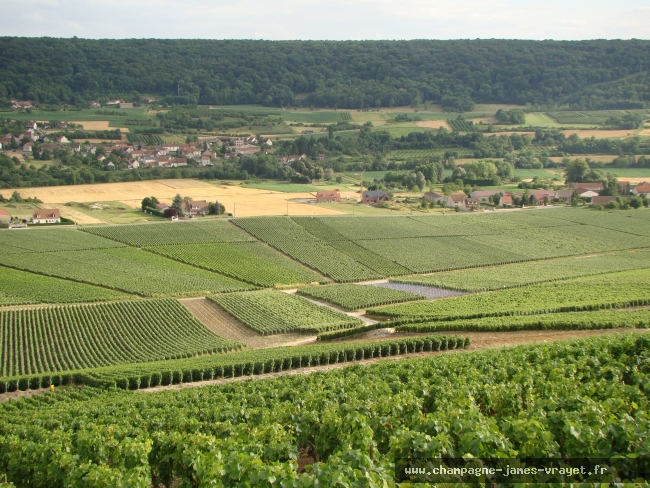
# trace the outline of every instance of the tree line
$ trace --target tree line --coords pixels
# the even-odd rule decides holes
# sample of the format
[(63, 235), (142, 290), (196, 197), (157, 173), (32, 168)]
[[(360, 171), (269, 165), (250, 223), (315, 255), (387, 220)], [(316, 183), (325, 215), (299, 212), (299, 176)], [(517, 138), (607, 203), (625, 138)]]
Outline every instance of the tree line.
[(409, 105), (427, 102), (440, 103), (450, 111), (469, 111), (477, 103), (510, 103), (554, 106), (568, 104), (573, 108), (644, 108), (650, 105), (650, 86), (647, 82), (650, 68), (650, 40), (536, 41), (514, 40), (310, 41), (198, 40), (105, 40), (2, 37), (0, 41), (0, 99), (28, 99), (44, 104), (87, 104), (90, 100), (119, 97), (138, 102), (144, 94), (152, 94), (168, 104), (250, 104), (356, 108)]

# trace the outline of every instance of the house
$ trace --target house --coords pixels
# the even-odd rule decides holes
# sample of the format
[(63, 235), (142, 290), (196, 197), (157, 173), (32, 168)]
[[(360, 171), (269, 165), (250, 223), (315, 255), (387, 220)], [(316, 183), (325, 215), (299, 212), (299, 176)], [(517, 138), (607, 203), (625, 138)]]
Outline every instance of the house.
[(156, 209), (160, 211), (164, 211), (166, 209), (172, 207), (166, 203), (159, 203), (157, 204), (156, 205)]
[(60, 213), (59, 209), (39, 209), (33, 211), (32, 223), (36, 224), (51, 223), (60, 223)]
[(12, 103), (12, 109), (26, 109), (33, 108), (33, 106), (30, 101), (16, 101)]
[(479, 207), (480, 209), (480, 200), (476, 198), (470, 198), (465, 198), (463, 202), (463, 203), (465, 207)]
[(136, 169), (140, 167), (140, 163), (137, 160), (133, 159), (131, 160), (130, 160), (127, 166), (127, 167), (129, 170)]
[(463, 194), (454, 194), (456, 195), (451, 195), (447, 197), (446, 206), (450, 208), (458, 207), (463, 208), (464, 208), (464, 201), (467, 195)]
[(272, 146), (273, 144), (272, 140), (271, 139), (267, 139), (263, 144), (265, 145)]
[(0, 222), (10, 222), (11, 218), (10, 214), (4, 209), (2, 208), (0, 208)]
[(207, 215), (209, 212), (209, 205), (207, 201), (203, 200), (204, 201), (189, 201), (183, 203), (183, 209), (184, 213), (191, 216), (200, 215)]
[(156, 99), (152, 97), (145, 97), (143, 100), (148, 103), (150, 104), (156, 102)]
[(175, 157), (170, 159), (172, 160), (169, 162), (169, 166), (172, 167), (187, 166), (187, 160), (184, 158), (179, 158)]
[(116, 168), (115, 164), (111, 161), (109, 159), (109, 161), (104, 163), (106, 168), (110, 170), (112, 170), (116, 169)]
[(576, 191), (581, 198), (592, 198), (596, 196), (599, 196), (599, 193), (595, 191), (589, 190), (587, 190), (583, 188), (576, 188)]
[(32, 152), (34, 143), (33, 142), (29, 142), (25, 144), (24, 144), (22, 148), (23, 154), (31, 154)]
[(424, 199), (432, 203), (439, 203), (445, 201), (446, 201), (447, 197), (445, 195), (434, 192), (425, 192), (423, 196)]
[(319, 153), (318, 156), (318, 160), (322, 161), (323, 160), (325, 159), (325, 154), (323, 153)]
[(593, 198), (592, 196), (591, 204), (599, 204), (603, 205), (611, 202), (616, 200), (617, 197), (613, 196), (594, 196)]
[(92, 109), (93, 108), (100, 108), (101, 106), (102, 105), (98, 102), (93, 100), (90, 105)]
[(494, 195), (504, 195), (504, 192), (500, 190), (475, 190), (470, 195), (471, 198), (477, 199), (481, 202), (489, 202), (490, 197)]
[(365, 191), (362, 196), (362, 199), (361, 203), (368, 204), (377, 204), (385, 202), (390, 201), (390, 196), (386, 192), (380, 191)]
[(589, 183), (577, 182), (575, 183), (574, 184), (574, 188), (584, 188), (585, 190), (589, 190), (598, 192), (604, 189), (604, 187), (602, 183)]
[(340, 202), (340, 194), (338, 190), (331, 191), (325, 190), (318, 190), (316, 196), (316, 203), (323, 203)]
[(119, 108), (124, 109), (129, 109), (134, 108), (133, 103), (129, 102), (120, 102), (119, 107)]
[(37, 123), (33, 121), (28, 121), (25, 126), (28, 129), (37, 129)]
[(554, 196), (554, 200), (567, 203), (571, 202), (575, 190), (571, 189), (566, 189), (568, 190), (558, 190), (556, 191)]
[(258, 141), (257, 140), (255, 136), (251, 136), (247, 138), (246, 141), (247, 144), (257, 144)]
[(70, 143), (66, 136), (62, 135), (57, 137), (57, 142), (60, 144), (66, 144)]
[(114, 99), (116, 100), (110, 100), (106, 102), (106, 105), (115, 105), (115, 106), (119, 105), (126, 102), (123, 102), (125, 101), (118, 99)]
[(650, 184), (646, 182), (642, 182), (636, 186), (631, 190), (631, 193), (638, 196), (646, 197), (646, 198), (650, 197)]
[(234, 142), (235, 147), (243, 147), (245, 143), (243, 139), (239, 138), (236, 138)]
[(252, 155), (260, 151), (257, 147), (253, 147), (251, 148), (236, 148), (235, 151), (237, 154), (248, 155)]
[(511, 195), (505, 195), (501, 197), (499, 204), (502, 207), (511, 207), (513, 204), (513, 200)]

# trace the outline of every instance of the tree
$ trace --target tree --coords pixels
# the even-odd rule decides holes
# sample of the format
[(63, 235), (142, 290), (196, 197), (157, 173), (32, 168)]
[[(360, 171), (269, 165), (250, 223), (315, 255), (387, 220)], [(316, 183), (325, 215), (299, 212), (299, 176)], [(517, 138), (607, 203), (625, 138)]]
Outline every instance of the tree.
[(144, 212), (147, 208), (155, 208), (156, 205), (160, 203), (158, 199), (154, 196), (150, 197), (146, 197), (142, 200), (141, 204), (141, 208)]
[(182, 206), (184, 201), (182, 196), (180, 194), (176, 194), (172, 202), (172, 208), (176, 209), (180, 215), (183, 215), (183, 210)]
[(334, 171), (330, 168), (328, 168), (324, 170), (324, 179), (327, 181), (331, 181), (333, 178)]
[(165, 218), (169, 218), (176, 217), (179, 215), (179, 211), (175, 208), (171, 207), (170, 208), (166, 208), (163, 213), (163, 215)]
[(20, 193), (16, 190), (14, 190), (10, 199), (10, 202), (22, 202), (22, 198)]
[(637, 209), (643, 206), (643, 200), (642, 198), (637, 196), (638, 197), (632, 197), (629, 202), (630, 207)]
[(214, 203), (209, 203), (209, 214), (216, 215), (221, 215), (225, 214), (225, 206), (217, 201)]
[(584, 181), (586, 177), (591, 170), (588, 164), (585, 160), (581, 159), (575, 159), (575, 160), (568, 162), (564, 171), (565, 177), (567, 183), (571, 183)]
[(416, 174), (416, 184), (421, 192), (424, 188), (426, 184), (426, 180), (422, 172), (418, 171)]
[(333, 138), (334, 131), (332, 125), (329, 125), (328, 128), (328, 139), (330, 140), (334, 139)]

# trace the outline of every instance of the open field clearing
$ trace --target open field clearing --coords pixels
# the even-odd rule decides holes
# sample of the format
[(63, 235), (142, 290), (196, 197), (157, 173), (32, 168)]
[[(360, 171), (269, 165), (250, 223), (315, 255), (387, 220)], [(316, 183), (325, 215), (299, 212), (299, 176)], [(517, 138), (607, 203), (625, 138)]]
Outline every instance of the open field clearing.
[(594, 137), (599, 139), (610, 138), (624, 139), (625, 138), (635, 136), (638, 130), (630, 129), (628, 130), (563, 130), (562, 132), (568, 137), (574, 134), (578, 135), (581, 139)]
[(133, 208), (134, 202), (119, 202), (110, 201), (106, 202), (95, 202), (89, 203), (73, 202), (69, 202), (60, 207), (61, 215), (72, 220), (79, 225), (106, 224), (122, 224), (141, 223), (154, 221), (168, 221), (168, 219), (151, 215), (147, 213), (143, 213), (140, 208)]
[[(279, 192), (274, 192), (238, 186), (216, 185), (197, 180), (170, 180), (155, 180), (149, 181), (49, 187), (19, 188), (23, 197), (36, 197), (42, 200), (45, 205), (56, 205), (62, 207), (65, 202), (83, 202), (88, 203), (118, 201), (128, 203), (134, 208), (139, 207), (142, 198), (152, 196), (169, 201), (178, 193), (196, 200), (218, 201), (225, 205), (227, 212), (233, 213), (237, 216), (282, 215), (286, 214), (288, 205), (290, 215), (333, 215), (341, 213), (333, 210), (291, 201), (296, 198), (309, 199), (314, 197), (311, 193), (294, 193), (289, 195)], [(14, 189), (1, 189), (0, 193), (6, 198), (10, 197)], [(181, 189), (173, 187), (180, 181), (187, 185)]]
[(71, 123), (78, 124), (82, 126), (84, 130), (89, 131), (100, 131), (111, 130), (114, 128), (110, 126), (109, 120), (104, 120), (88, 121), (90, 120), (82, 121), (78, 121), (70, 121)]
[(415, 122), (417, 127), (426, 128), (437, 129), (444, 128), (448, 130), (452, 130), (446, 120), (425, 120), (423, 121), (419, 121)]
[(0, 340), (3, 353), (0, 363), (0, 377), (18, 376), (119, 364), (176, 358), (221, 352), (239, 348), (241, 344), (221, 338), (209, 331), (175, 300), (165, 299), (161, 300), (143, 300), (92, 305), (51, 307), (17, 311), (0, 311)]
[(221, 337), (244, 344), (251, 349), (274, 347), (302, 341), (315, 342), (316, 336), (312, 334), (289, 333), (272, 335), (262, 335), (239, 321), (213, 301), (203, 298), (192, 298), (179, 300), (190, 312), (198, 320), (214, 333)]
[[(576, 155), (574, 156), (570, 156), (569, 159), (586, 159), (588, 158), (596, 162), (611, 163), (618, 156), (612, 155)], [(553, 156), (548, 158), (555, 162), (563, 162), (564, 157), (557, 156)]]

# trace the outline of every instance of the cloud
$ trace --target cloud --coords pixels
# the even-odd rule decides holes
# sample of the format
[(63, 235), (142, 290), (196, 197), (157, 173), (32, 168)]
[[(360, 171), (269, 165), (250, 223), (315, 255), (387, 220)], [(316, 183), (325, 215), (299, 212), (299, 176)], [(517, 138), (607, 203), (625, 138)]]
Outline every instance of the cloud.
[(548, 0), (544, 2), (525, 0), (332, 0), (326, 2), (308, 2), (296, 0), (140, 0), (3, 0), (3, 12), (30, 12), (25, 15), (15, 15), (11, 22), (3, 22), (0, 35), (111, 38), (301, 39), (403, 39), (514, 38), (537, 39), (648, 38), (647, 20), (650, 16), (650, 8), (645, 0), (628, 0), (623, 3), (601, 0)]

